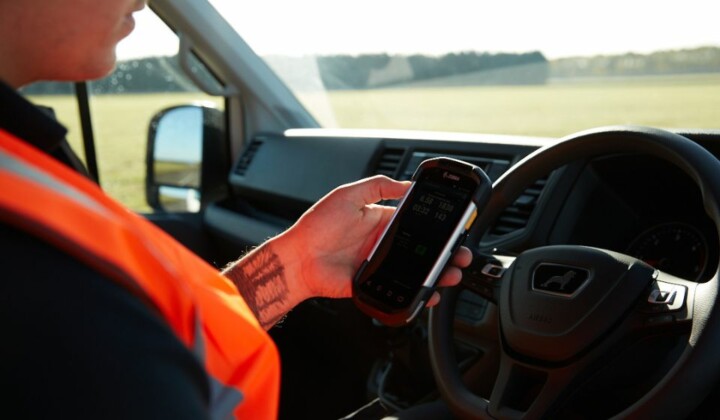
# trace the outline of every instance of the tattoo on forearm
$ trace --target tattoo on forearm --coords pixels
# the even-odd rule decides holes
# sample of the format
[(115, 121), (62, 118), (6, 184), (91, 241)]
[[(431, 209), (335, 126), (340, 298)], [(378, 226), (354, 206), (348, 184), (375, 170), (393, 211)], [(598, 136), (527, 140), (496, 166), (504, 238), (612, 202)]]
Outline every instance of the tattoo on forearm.
[(269, 328), (282, 319), (287, 309), (286, 300), (288, 296), (288, 289), (283, 265), (278, 256), (272, 252), (271, 246), (267, 245), (256, 250), (227, 268), (223, 272), (236, 286), (250, 308), (255, 314), (263, 328)]

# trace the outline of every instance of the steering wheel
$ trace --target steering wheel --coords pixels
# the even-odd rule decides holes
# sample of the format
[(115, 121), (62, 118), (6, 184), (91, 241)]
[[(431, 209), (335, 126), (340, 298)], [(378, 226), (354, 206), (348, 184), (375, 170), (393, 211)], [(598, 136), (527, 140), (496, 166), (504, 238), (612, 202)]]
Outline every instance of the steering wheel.
[[(581, 246), (559, 245), (527, 250), (505, 264), (499, 259), (489, 258), (484, 270), (498, 305), (500, 361), (498, 373), (489, 400), (473, 394), (463, 382), (453, 349), (453, 331), (455, 308), (460, 287), (443, 290), (441, 302), (430, 311), (430, 350), (433, 371), (441, 394), (453, 412), (463, 418), (550, 418), (576, 389), (631, 337), (650, 335), (672, 328), (684, 330), (681, 354), (663, 376), (633, 403), (617, 413), (618, 417), (660, 418), (685, 416), (700, 404), (720, 374), (720, 317), (718, 299), (718, 272), (706, 283), (694, 283), (663, 273), (632, 257), (602, 249)], [(579, 133), (536, 151), (514, 166), (495, 182), (490, 202), (480, 214), (473, 230), (478, 236), (485, 232), (503, 209), (515, 200), (532, 182), (559, 167), (577, 160), (618, 153), (643, 153), (664, 159), (687, 173), (700, 188), (706, 211), (720, 232), (720, 161), (702, 147), (682, 136), (654, 128), (620, 126), (598, 129)]]

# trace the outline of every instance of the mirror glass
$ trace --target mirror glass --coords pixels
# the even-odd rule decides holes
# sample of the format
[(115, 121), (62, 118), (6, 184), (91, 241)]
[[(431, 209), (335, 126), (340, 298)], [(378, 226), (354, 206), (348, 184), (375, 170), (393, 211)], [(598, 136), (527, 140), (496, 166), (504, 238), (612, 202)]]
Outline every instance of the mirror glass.
[(189, 188), (200, 190), (200, 175), (202, 156), (203, 122), (202, 108), (190, 106), (176, 108), (169, 110), (160, 118), (155, 132), (153, 160), (154, 164), (154, 180), (156, 185)]

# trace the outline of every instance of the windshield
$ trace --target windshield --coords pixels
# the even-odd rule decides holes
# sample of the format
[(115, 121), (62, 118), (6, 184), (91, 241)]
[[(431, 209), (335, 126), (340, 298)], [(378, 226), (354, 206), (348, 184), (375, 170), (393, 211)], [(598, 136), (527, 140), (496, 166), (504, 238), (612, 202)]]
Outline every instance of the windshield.
[(324, 127), (359, 128), (389, 128), (551, 136), (560, 136), (591, 127), (615, 124), (636, 124), (672, 128), (720, 128), (720, 30), (716, 29), (720, 3), (706, 0), (665, 1), (611, 0), (590, 3), (569, 0), (484, 2), (473, 0), (426, 1), (422, 0), (368, 0), (361, 2), (342, 2), (327, 0), (240, 2), (233, 0), (210, 0), (238, 32), (271, 67)]

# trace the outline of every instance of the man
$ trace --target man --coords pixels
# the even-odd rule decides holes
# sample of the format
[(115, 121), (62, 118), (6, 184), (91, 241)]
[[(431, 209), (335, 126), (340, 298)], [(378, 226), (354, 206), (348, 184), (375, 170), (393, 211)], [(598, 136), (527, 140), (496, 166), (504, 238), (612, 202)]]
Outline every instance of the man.
[[(276, 417), (279, 370), (276, 350), (264, 332), (301, 301), (314, 297), (349, 297), (352, 275), (392, 215), (392, 209), (374, 204), (382, 199), (400, 198), (409, 185), (379, 176), (341, 187), (318, 202), (290, 229), (229, 266), (221, 275), (143, 219), (131, 214), (70, 168), (78, 165), (64, 149), (64, 129), (20, 97), (14, 90), (38, 80), (82, 80), (100, 78), (114, 69), (116, 44), (133, 30), (132, 13), (144, 7), (144, 0), (0, 0), (0, 215), (0, 251), (3, 257), (0, 311), (4, 337), (0, 359), (4, 412), (18, 413), (20, 417), (125, 418), (201, 418), (233, 415), (249, 418)], [(460, 282), (460, 267), (470, 264), (471, 252), (461, 247), (440, 282), (450, 286)], [(60, 162), (49, 155), (63, 156)]]

